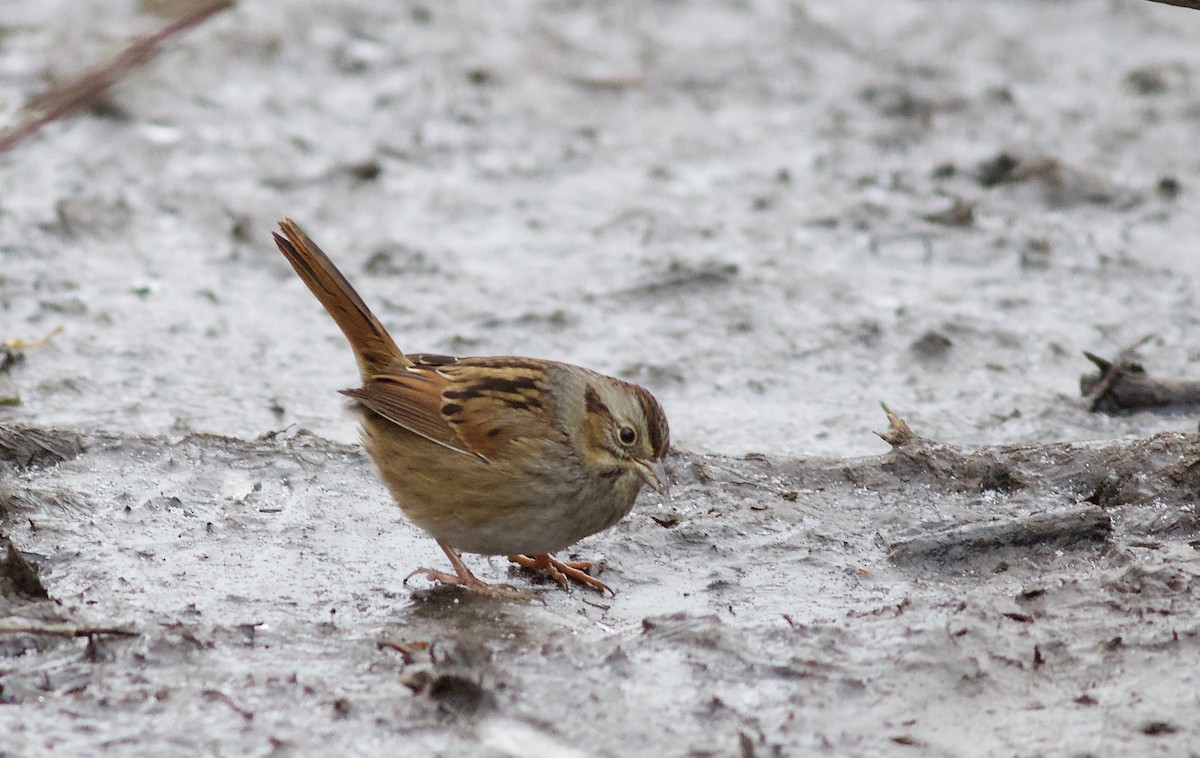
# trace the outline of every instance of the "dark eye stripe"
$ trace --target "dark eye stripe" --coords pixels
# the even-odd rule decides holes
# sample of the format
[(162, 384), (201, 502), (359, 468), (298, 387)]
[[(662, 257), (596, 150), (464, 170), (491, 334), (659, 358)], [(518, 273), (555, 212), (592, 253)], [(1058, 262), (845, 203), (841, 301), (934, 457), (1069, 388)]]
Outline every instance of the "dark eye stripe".
[(590, 385), (586, 388), (585, 397), (586, 409), (588, 413), (593, 413), (612, 418), (612, 414), (608, 407), (602, 400), (598, 392)]
[(634, 385), (638, 399), (646, 419), (651, 446), (657, 459), (665, 456), (669, 447), (669, 428), (665, 414), (655, 398), (644, 388)]

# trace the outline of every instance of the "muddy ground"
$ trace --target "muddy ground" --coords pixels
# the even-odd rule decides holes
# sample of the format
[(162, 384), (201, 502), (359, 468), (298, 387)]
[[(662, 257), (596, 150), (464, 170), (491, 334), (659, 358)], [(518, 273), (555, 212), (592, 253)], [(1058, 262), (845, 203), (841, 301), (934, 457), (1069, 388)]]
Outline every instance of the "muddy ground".
[[(1093, 415), (1078, 394), (1085, 349), (1108, 357), (1149, 335), (1139, 354), (1154, 375), (1198, 378), (1200, 12), (1144, 2), (740, 2), (425, 4), (247, 1), (173, 42), (94, 107), (0, 156), (0, 340), (54, 336), (0, 373), (0, 532), (14, 543), (0, 574), (0, 753), (471, 755), (1191, 755), (1200, 739), (1194, 716), (1200, 702), (1200, 443), (1194, 414)], [(627, 521), (578, 545), (618, 595), (563, 590), (492, 560), (471, 559), (482, 576), (534, 589), (542, 603), (500, 603), (402, 581), (413, 568), (441, 563), (435, 544), (403, 521), (356, 446), (354, 423), (335, 391), (356, 380), (350, 351), (268, 240), (275, 220), (293, 216), (337, 259), (406, 349), (463, 354), (530, 354), (580, 363), (646, 384), (667, 407), (675, 443), (672, 500), (646, 496)], [(59, 2), (0, 8), (0, 124), (17, 123), (28, 100), (160, 25), (162, 2)], [(888, 431), (882, 400), (916, 432)]]

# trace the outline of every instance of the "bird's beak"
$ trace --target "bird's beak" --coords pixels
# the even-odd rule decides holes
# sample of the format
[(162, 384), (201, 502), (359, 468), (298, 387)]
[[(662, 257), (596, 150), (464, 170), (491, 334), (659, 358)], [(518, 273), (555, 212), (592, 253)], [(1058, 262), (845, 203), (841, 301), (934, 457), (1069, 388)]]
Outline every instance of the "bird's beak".
[(637, 472), (644, 482), (661, 495), (665, 496), (669, 494), (670, 482), (662, 460), (647, 461), (643, 460), (634, 460)]

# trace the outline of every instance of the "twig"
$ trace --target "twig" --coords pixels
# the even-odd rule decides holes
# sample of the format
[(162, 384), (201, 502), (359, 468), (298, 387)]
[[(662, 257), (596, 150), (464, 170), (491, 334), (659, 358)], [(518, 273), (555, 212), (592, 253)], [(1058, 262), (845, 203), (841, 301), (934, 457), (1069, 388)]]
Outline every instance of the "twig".
[(107, 62), (89, 69), (67, 84), (39, 96), (34, 102), (44, 112), (0, 134), (0, 153), (8, 151), (46, 125), (69, 115), (95, 101), (110, 87), (125, 77), (128, 73), (149, 61), (158, 51), (158, 46), (166, 40), (203, 22), (213, 15), (234, 5), (236, 0), (211, 0), (190, 13), (169, 24), (150, 36), (136, 40)]
[(1150, 0), (1151, 2), (1155, 2), (1186, 8), (1200, 10), (1200, 0)]
[(52, 329), (42, 337), (31, 341), (18, 338), (10, 338), (3, 343), (3, 348), (9, 351), (21, 351), (38, 348), (46, 344), (54, 337), (61, 333), (63, 328), (60, 324)]
[(900, 563), (929, 558), (962, 558), (981, 551), (1009, 547), (1029, 546), (1043, 543), (1070, 544), (1080, 542), (1101, 542), (1107, 539), (1112, 529), (1111, 518), (1103, 509), (1088, 503), (1001, 521), (956, 524), (912, 537), (899, 539), (887, 545), (889, 558)]
[(880, 404), (886, 415), (890, 427), (888, 432), (874, 432), (879, 437), (890, 444), (894, 449), (899, 448), (913, 441), (916, 437), (907, 423), (895, 414), (886, 404), (881, 402)]
[(1084, 350), (1084, 356), (1099, 369), (1101, 373), (1084, 375), (1080, 379), (1081, 391), (1092, 412), (1115, 414), (1142, 410), (1183, 411), (1200, 408), (1200, 381), (1177, 379), (1158, 379), (1147, 374), (1143, 366), (1130, 357), (1130, 351), (1123, 351), (1113, 360), (1104, 359)]
[(241, 706), (231, 697), (227, 694), (217, 689), (207, 689), (202, 692), (203, 697), (224, 703), (226, 705), (242, 717), (246, 721), (252, 721), (254, 718), (254, 713), (248, 709)]
[(26, 634), (69, 637), (90, 637), (98, 635), (121, 637), (130, 637), (139, 636), (140, 632), (112, 627), (80, 627), (63, 624), (35, 625), (6, 625), (0, 624), (0, 634)]

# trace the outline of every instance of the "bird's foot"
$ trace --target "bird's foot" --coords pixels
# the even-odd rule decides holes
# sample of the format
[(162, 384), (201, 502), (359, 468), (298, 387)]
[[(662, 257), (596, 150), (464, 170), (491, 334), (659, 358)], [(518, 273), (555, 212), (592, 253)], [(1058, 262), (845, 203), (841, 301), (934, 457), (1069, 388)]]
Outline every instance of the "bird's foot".
[(599, 580), (584, 572), (593, 566), (593, 562), (585, 561), (561, 561), (548, 554), (539, 554), (534, 556), (516, 555), (508, 555), (508, 560), (525, 568), (545, 570), (549, 576), (564, 587), (569, 589), (569, 578), (585, 585), (615, 596), (616, 592)]
[(455, 574), (428, 568), (417, 568), (405, 578), (405, 584), (414, 576), (420, 575), (434, 582), (445, 585), (461, 587), (470, 592), (495, 599), (528, 601), (532, 599), (531, 595), (507, 584), (490, 584), (482, 581), (472, 575), (468, 578), (461, 577)]
[(413, 576), (420, 575), (437, 583), (452, 586), (458, 586), (473, 593), (497, 599), (530, 601), (534, 597), (508, 584), (488, 584), (475, 577), (455, 550), (439, 540), (439, 545), (451, 560), (455, 573), (450, 573), (428, 568), (418, 568), (407, 576), (403, 582), (407, 583)]

